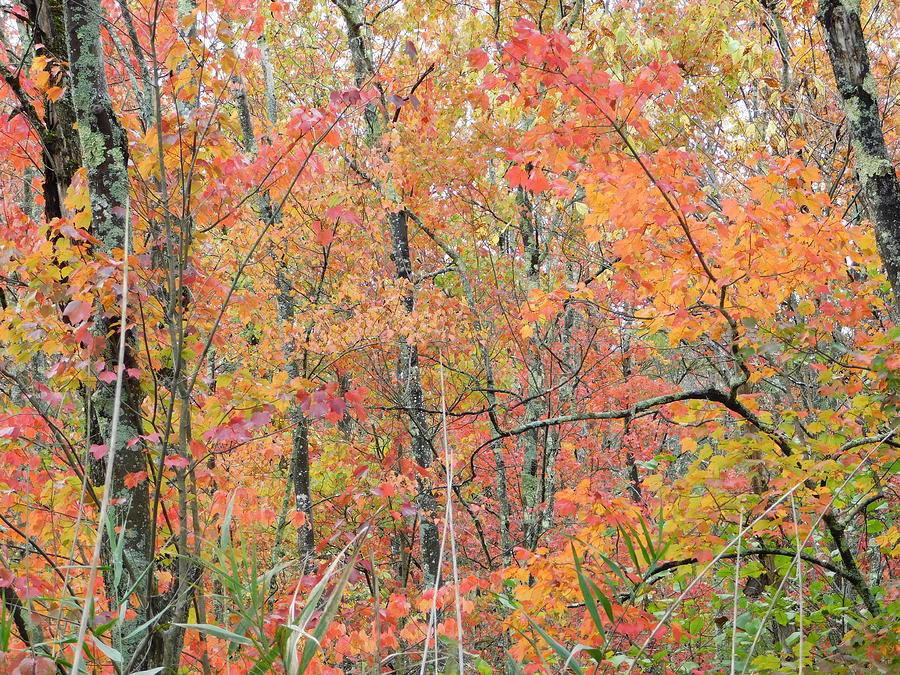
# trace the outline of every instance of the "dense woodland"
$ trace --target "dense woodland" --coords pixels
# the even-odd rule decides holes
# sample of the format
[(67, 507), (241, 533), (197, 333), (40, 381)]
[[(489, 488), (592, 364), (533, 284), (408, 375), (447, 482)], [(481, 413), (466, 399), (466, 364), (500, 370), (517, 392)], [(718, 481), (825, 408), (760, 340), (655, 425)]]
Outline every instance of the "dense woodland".
[(152, 0), (2, 0), (0, 144), (0, 671), (17, 675), (64, 673), (353, 673), (896, 673), (900, 663), (900, 308), (900, 191), (894, 158), (900, 155), (900, 7), (891, 0)]

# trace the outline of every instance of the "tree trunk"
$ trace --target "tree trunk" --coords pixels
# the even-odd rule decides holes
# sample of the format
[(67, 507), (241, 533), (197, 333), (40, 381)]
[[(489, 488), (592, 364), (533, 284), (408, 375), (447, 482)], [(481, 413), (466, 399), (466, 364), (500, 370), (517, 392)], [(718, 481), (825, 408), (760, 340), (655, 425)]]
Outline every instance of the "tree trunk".
[(879, 110), (876, 86), (871, 71), (860, 19), (860, 0), (820, 0), (818, 18), (826, 37), (828, 51), (851, 137), (856, 158), (856, 170), (864, 203), (875, 228), (876, 239), (886, 273), (893, 290), (896, 303), (900, 297), (900, 184), (885, 142)]
[[(128, 152), (126, 135), (113, 110), (106, 82), (100, 28), (104, 13), (98, 0), (66, 0), (64, 7), (69, 60), (71, 93), (83, 159), (86, 168), (92, 215), (91, 230), (105, 252), (128, 248), (126, 222), (130, 187), (127, 170)], [(126, 639), (122, 637), (152, 617), (148, 593), (149, 583), (139, 582), (152, 566), (153, 528), (146, 480), (129, 489), (125, 485), (125, 476), (147, 469), (141, 443), (129, 447), (126, 443), (142, 434), (141, 408), (144, 396), (138, 378), (126, 376), (123, 383), (116, 447), (109, 448), (107, 458), (90, 460), (90, 476), (95, 485), (104, 485), (107, 461), (112, 457), (112, 479), (106, 490), (114, 500), (123, 500), (110, 506), (110, 517), (113, 525), (121, 529), (124, 540), (121, 561), (115, 556), (110, 542), (106, 542), (103, 554), (104, 580), (111, 607), (127, 606), (137, 613), (133, 619), (123, 621), (114, 633), (114, 646), (122, 653), (124, 662), (139, 666), (148, 666), (141, 657), (131, 661), (142, 635)], [(114, 415), (114, 384), (99, 382), (90, 402), (89, 435), (93, 443), (106, 444)], [(106, 339), (102, 357), (110, 367), (118, 362), (118, 346), (123, 328), (117, 318), (100, 316), (95, 323)], [(134, 335), (125, 334), (125, 368), (136, 368)]]
[[(402, 406), (407, 412), (413, 460), (424, 470), (431, 466), (432, 453), (423, 407), (423, 399), (417, 347), (401, 339), (397, 365), (397, 372), (401, 387)], [(439, 581), (440, 572), (438, 567), (440, 543), (435, 517), (437, 505), (429, 480), (420, 475), (417, 479), (418, 488), (417, 505), (419, 512), (419, 529), (424, 587), (432, 586)], [(375, 75), (371, 54), (371, 44), (366, 32), (365, 7), (364, 0), (334, 0), (345, 20), (348, 43), (355, 72), (357, 86), (361, 86)], [(391, 240), (391, 258), (396, 270), (396, 278), (407, 285), (404, 301), (404, 310), (411, 313), (415, 304), (409, 241), (408, 214), (399, 202), (396, 210), (388, 215)], [(385, 121), (379, 107), (370, 103), (365, 110), (367, 147), (373, 148), (377, 145), (385, 128)]]
[[(75, 172), (82, 165), (81, 150), (74, 128), (76, 118), (71, 91), (67, 90), (56, 102), (44, 98), (45, 115), (42, 127), (36, 130), (42, 141), (43, 186), (45, 218), (48, 222), (65, 214), (63, 202)], [(35, 46), (35, 55), (42, 56), (62, 64), (70, 62), (62, 0), (25, 0), (24, 5), (27, 12)]]

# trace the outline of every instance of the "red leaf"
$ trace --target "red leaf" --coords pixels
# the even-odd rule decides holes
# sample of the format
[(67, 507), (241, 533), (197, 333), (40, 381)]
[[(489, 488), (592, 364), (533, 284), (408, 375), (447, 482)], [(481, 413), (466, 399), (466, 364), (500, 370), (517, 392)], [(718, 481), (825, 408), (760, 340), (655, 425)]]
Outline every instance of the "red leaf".
[(98, 374), (98, 379), (105, 383), (111, 383), (115, 381), (117, 376), (115, 372), (109, 371), (105, 371)]
[(294, 510), (291, 516), (291, 522), (293, 526), (297, 529), (301, 529), (306, 525), (307, 521), (307, 515), (304, 511), (300, 510)]
[(378, 488), (376, 488), (372, 491), (374, 495), (388, 498), (394, 496), (396, 493), (396, 487), (391, 483), (386, 482), (381, 484)]
[(714, 556), (713, 552), (710, 550), (701, 550), (696, 553), (696, 557), (699, 562), (704, 563), (708, 562), (712, 560)]
[(528, 177), (525, 171), (520, 166), (513, 166), (506, 172), (506, 177), (511, 187), (517, 187), (525, 185)]
[(355, 389), (350, 390), (345, 393), (345, 399), (349, 402), (354, 405), (358, 405), (362, 403), (365, 395), (369, 392), (365, 387), (360, 387)]
[(52, 659), (43, 656), (38, 657), (26, 656), (11, 673), (11, 675), (53, 675), (56, 671), (56, 664)]
[(482, 69), (489, 63), (489, 56), (483, 49), (476, 49), (469, 52), (466, 57), (471, 66), (476, 69)]
[(249, 421), (249, 428), (258, 428), (264, 426), (270, 422), (273, 414), (269, 411), (260, 411), (252, 414)]
[(128, 488), (132, 488), (136, 486), (145, 480), (146, 480), (147, 476), (148, 475), (146, 471), (138, 471), (140, 472), (129, 473), (124, 476), (124, 485)]
[(316, 241), (320, 246), (326, 247), (334, 240), (334, 231), (322, 225), (321, 223), (317, 223), (312, 226), (315, 235)]
[(198, 459), (204, 455), (207, 451), (206, 446), (200, 442), (196, 440), (190, 440), (189, 446), (194, 457)]
[(550, 186), (550, 184), (540, 169), (534, 169), (525, 184), (528, 189), (535, 193), (539, 193), (547, 190)]
[(90, 452), (93, 457), (98, 460), (104, 458), (108, 453), (108, 446), (104, 444), (100, 445), (94, 444), (90, 446)]

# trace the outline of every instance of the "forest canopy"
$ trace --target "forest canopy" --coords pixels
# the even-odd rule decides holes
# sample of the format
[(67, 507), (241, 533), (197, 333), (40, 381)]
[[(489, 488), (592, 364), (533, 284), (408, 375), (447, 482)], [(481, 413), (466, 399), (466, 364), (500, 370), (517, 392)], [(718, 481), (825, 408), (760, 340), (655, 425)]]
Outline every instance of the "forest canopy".
[(0, 671), (14, 675), (280, 673), (358, 674), (711, 673), (891, 673), (900, 666), (900, 192), (895, 159), (900, 153), (900, 7), (892, 0), (406, 0), (2, 0), (0, 122)]

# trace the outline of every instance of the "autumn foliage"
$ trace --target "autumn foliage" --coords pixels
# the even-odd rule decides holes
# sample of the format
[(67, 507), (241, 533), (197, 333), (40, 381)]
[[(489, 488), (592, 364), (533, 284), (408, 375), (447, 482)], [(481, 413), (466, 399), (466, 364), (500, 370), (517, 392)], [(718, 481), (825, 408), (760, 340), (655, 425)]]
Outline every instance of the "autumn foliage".
[[(521, 673), (894, 672), (898, 664), (900, 325), (885, 241), (865, 180), (888, 171), (862, 150), (834, 79), (817, 5), (809, 0), (734, 2), (394, 2), (370, 0), (235, 1), (9, 0), (3, 5), (0, 110), (0, 671), (14, 673)], [(860, 10), (886, 151), (897, 157), (897, 6), (864, 1)]]

